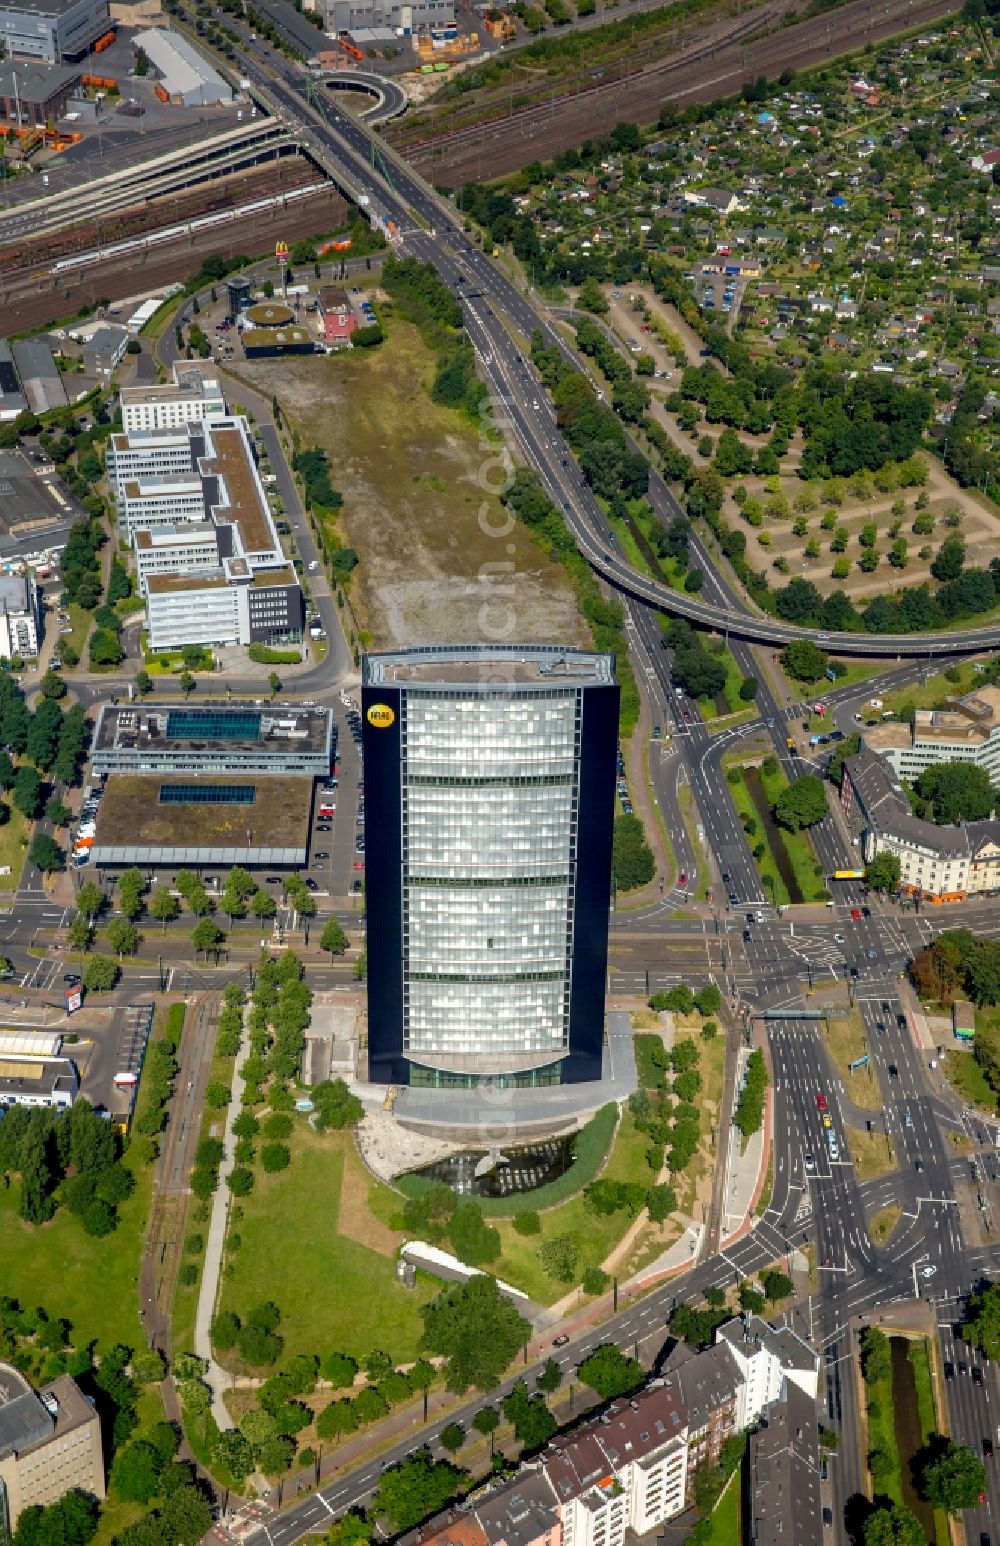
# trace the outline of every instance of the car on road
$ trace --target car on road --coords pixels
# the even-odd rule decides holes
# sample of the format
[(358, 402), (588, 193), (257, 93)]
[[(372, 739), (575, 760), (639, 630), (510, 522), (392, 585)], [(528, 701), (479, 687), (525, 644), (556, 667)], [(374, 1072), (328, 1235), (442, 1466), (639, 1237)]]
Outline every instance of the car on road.
[(859, 971), (856, 966), (852, 965), (849, 970), (850, 972), (850, 977), (854, 980), (858, 980), (859, 976)]
[(984, 1382), (984, 1378), (982, 1370), (979, 1366), (973, 1366), (971, 1372), (974, 1383), (981, 1386)]
[(561, 1347), (567, 1345), (569, 1341), (569, 1338), (567, 1334), (561, 1334), (553, 1339), (553, 1347)]
[(823, 1526), (832, 1526), (833, 1520), (832, 1510), (825, 1505), (822, 1510)]
[(883, 1000), (880, 1005), (881, 1013), (886, 1014), (891, 1013), (891, 1004), (887, 1001)]
[(922, 1173), (923, 1169), (923, 1161), (918, 1157), (915, 1161), (915, 1171), (918, 1173)]
[(937, 1267), (931, 1263), (921, 1268), (920, 1273), (921, 1277), (925, 1279), (929, 1279), (936, 1275)]
[(905, 1111), (903, 1115), (904, 1123), (907, 1128), (912, 1128), (913, 1124), (912, 1117), (909, 1111)]
[(833, 1124), (832, 1122), (832, 1118), (828, 1113), (824, 1113), (822, 1117), (822, 1126), (827, 1129), (832, 1129)]
[(319, 832), (330, 832), (332, 829), (331, 823), (324, 821), (316, 823), (315, 830)]
[(890, 1063), (887, 1070), (890, 1077), (894, 1078), (898, 1077), (898, 1068), (894, 1063)]
[(71, 986), (79, 984), (82, 980), (81, 975), (74, 973), (66, 973), (63, 977), (63, 981)]
[(686, 871), (680, 871), (678, 878), (678, 884), (682, 886), (686, 885), (687, 880)]
[(751, 933), (749, 929), (744, 929), (743, 934), (743, 940), (745, 943), (749, 943), (752, 941), (752, 937)]
[(365, 862), (355, 861), (353, 865), (353, 871), (364, 871), (365, 867)]
[(839, 1161), (840, 1155), (839, 1147), (837, 1141), (831, 1141), (829, 1145), (829, 1153), (831, 1161), (835, 1162)]
[(318, 851), (314, 855), (314, 859), (321, 860), (329, 859), (329, 853), (325, 851)]
[(821, 1112), (825, 1112), (828, 1108), (828, 1102), (825, 1094), (820, 1093), (816, 1095), (816, 1103), (817, 1109)]
[(953, 1380), (955, 1372), (954, 1364), (949, 1361), (944, 1363), (944, 1375), (947, 1380)]
[(815, 1162), (814, 1157), (810, 1154), (806, 1154), (804, 1157), (804, 1168), (807, 1173), (813, 1173), (815, 1170)]
[(310, 876), (305, 877), (305, 885), (310, 890), (317, 890), (318, 888), (316, 881)]
[(739, 904), (739, 900), (738, 895), (735, 891), (731, 891), (728, 898), (729, 902), (732, 907), (737, 907)]
[(835, 933), (834, 937), (834, 941), (839, 944), (843, 944), (845, 936), (841, 933)]
[(859, 921), (861, 917), (860, 909), (855, 907), (851, 909), (851, 917), (853, 921)]
[(906, 1029), (907, 1023), (905, 1014), (899, 1013), (897, 1016), (897, 1024), (900, 1029)]

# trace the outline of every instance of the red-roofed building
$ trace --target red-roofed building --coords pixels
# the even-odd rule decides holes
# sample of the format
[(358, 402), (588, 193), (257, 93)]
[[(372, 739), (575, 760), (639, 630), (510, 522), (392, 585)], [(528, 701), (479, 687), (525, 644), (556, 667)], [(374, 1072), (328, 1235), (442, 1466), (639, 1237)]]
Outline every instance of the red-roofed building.
[(350, 345), (352, 333), (358, 326), (356, 318), (350, 310), (343, 312), (328, 312), (323, 317), (324, 341), (329, 347), (346, 347)]

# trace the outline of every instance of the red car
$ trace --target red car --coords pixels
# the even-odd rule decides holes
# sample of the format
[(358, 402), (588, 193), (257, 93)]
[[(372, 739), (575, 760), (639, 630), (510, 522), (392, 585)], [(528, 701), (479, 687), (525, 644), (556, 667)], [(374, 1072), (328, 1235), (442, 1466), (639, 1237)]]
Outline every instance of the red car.
[(861, 916), (861, 911), (857, 908), (851, 908), (851, 916), (852, 920), (856, 921), (860, 920)]
[(686, 876), (686, 872), (682, 871), (679, 875), (678, 880), (680, 885), (685, 885), (687, 877)]
[(827, 1104), (827, 1098), (822, 1094), (817, 1094), (816, 1099), (817, 1111), (824, 1112), (828, 1109)]
[(360, 861), (355, 861), (353, 865), (353, 871), (364, 871), (365, 867), (364, 863)]

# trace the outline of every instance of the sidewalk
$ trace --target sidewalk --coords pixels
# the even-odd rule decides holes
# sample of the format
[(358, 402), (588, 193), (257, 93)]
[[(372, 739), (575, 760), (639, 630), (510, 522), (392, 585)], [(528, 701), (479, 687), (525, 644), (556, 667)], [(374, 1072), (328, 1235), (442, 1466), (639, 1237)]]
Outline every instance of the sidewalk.
[[(221, 1274), (230, 1196), (227, 1180), (234, 1167), (235, 1138), (233, 1124), (241, 1111), (244, 1090), (243, 1067), (251, 1053), (248, 1045), (241, 1053), (234, 1070), (231, 1099), (226, 1114), (223, 1140), (225, 1153), (219, 1170), (218, 1186), (214, 1192), (195, 1322), (195, 1354), (207, 1363), (204, 1379), (212, 1391), (212, 1414), (221, 1431), (234, 1426), (224, 1401), (224, 1392), (232, 1385), (231, 1377), (213, 1360), (210, 1325), (214, 1316)], [(246, 1012), (244, 1018), (244, 1036), (246, 1023)]]

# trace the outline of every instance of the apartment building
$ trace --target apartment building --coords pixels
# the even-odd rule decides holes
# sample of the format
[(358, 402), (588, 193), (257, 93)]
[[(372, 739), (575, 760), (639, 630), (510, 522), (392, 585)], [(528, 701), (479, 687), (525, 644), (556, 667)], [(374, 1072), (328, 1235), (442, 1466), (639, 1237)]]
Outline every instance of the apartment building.
[[(671, 1351), (661, 1375), (632, 1397), (615, 1401), (580, 1429), (556, 1436), (537, 1458), (521, 1466), (513, 1478), (495, 1483), (415, 1533), (412, 1546), (624, 1546), (626, 1534), (645, 1537), (691, 1506), (695, 1470), (715, 1462), (728, 1435), (763, 1421), (765, 1438), (758, 1438), (750, 1480), (762, 1493), (752, 1512), (759, 1546), (814, 1546), (814, 1524), (821, 1519), (818, 1484), (818, 1357), (804, 1340), (757, 1317), (739, 1317), (718, 1328), (716, 1346), (699, 1353), (681, 1343)], [(813, 1516), (798, 1527), (797, 1508), (810, 1507)]]
[(39, 614), (38, 591), (33, 576), (27, 574), (23, 576), (11, 575), (0, 575), (0, 657), (28, 659), (37, 657), (39, 645)]
[(119, 392), (124, 432), (175, 429), (188, 423), (205, 421), (224, 416), (227, 411), (221, 383), (198, 362), (178, 361), (172, 366), (172, 382), (122, 388)]
[(62, 1375), (36, 1391), (22, 1374), (8, 1364), (0, 1364), (0, 1541), (9, 1541), (24, 1510), (54, 1503), (74, 1488), (100, 1499), (106, 1495), (99, 1415), (70, 1376)]
[[(115, 501), (118, 533), (133, 546), (138, 591), (146, 601), (150, 646), (158, 651), (190, 644), (210, 645), (298, 642), (302, 636), (304, 612), (301, 590), (292, 566), (286, 561), (258, 470), (246, 418), (220, 412), (211, 417), (130, 429), (112, 437), (107, 459), (108, 477)], [(130, 408), (139, 414), (141, 388)]]
[(793, 1383), (788, 1384), (785, 1397), (769, 1407), (758, 1430), (751, 1434), (749, 1444), (749, 1484), (750, 1514), (747, 1538), (750, 1546), (821, 1546), (824, 1534), (820, 1486), (820, 1466), (815, 1402)]
[(964, 900), (967, 896), (1000, 891), (1000, 820), (993, 818), (944, 827), (915, 816), (899, 779), (888, 761), (866, 746), (857, 756), (845, 759), (841, 785), (841, 806), (858, 837), (866, 864), (885, 851), (898, 857), (900, 868), (900, 890), (934, 903)]

